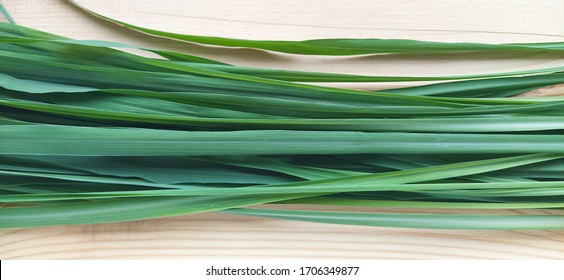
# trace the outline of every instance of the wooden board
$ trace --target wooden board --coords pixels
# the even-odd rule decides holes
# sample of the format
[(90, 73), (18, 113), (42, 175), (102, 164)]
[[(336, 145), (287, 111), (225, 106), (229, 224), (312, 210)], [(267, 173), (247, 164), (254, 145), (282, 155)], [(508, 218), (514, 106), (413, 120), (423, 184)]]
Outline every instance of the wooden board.
[[(564, 231), (452, 231), (376, 228), (317, 224), (243, 217), (212, 213), (162, 219), (103, 225), (74, 226), (28, 229), (0, 230), (0, 259), (93, 259), (294, 258), (447, 259), (564, 259)], [(502, 42), (563, 41), (564, 37), (564, 3), (560, 0), (531, 1), (527, 0), (475, 0), (461, 1), (424, 0), (412, 1), (358, 0), (289, 0), (285, 1), (265, 0), (190, 0), (152, 0), (83, 1), (86, 6), (125, 21), (163, 30), (204, 35), (272, 39), (297, 39), (343, 37), (375, 37), (449, 41)], [(261, 51), (207, 47), (194, 44), (181, 45), (131, 32), (101, 21), (85, 14), (61, 0), (1, 0), (19, 24), (66, 36), (81, 39), (106, 39), (144, 46), (183, 51), (236, 64), (320, 71), (391, 75), (427, 75), (479, 73), (520, 70), (564, 65), (564, 58), (551, 54), (537, 53), (518, 57), (506, 54), (491, 54), (479, 56), (444, 55), (422, 56), (404, 55), (380, 57), (370, 56), (349, 58), (307, 57), (268, 53)], [(400, 86), (405, 84), (367, 84), (354, 87), (372, 89)]]

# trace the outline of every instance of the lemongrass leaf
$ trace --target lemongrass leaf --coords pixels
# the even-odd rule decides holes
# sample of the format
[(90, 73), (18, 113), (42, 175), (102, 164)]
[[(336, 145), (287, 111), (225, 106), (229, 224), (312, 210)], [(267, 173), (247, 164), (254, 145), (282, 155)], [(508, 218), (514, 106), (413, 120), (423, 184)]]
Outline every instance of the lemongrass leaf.
[(336, 224), (388, 227), (421, 228), (446, 229), (493, 230), (529, 230), (548, 229), (557, 230), (564, 229), (564, 216), (560, 215), (472, 215), (450, 214), (395, 214), (334, 212), (287, 210), (250, 209), (229, 209), (221, 212), (232, 214), (281, 219)]
[(8, 12), (1, 3), (0, 6), (0, 14), (1, 14), (12, 24), (16, 24), (15, 22)]
[(217, 37), (180, 34), (145, 28), (113, 19), (91, 10), (74, 0), (70, 2), (84, 10), (102, 19), (127, 28), (153, 36), (176, 40), (210, 45), (231, 47), (259, 49), (287, 53), (313, 55), (351, 55), (374, 54), (405, 53), (426, 53), (472, 51), (526, 51), (530, 52), (541, 51), (564, 51), (564, 42), (539, 43), (487, 44), (481, 43), (461, 43), (431, 42), (411, 40), (385, 39), (352, 39), (348, 38), (336, 39), (323, 39), (300, 41), (279, 41), (251, 40)]
[(27, 207), (0, 208), (0, 228), (17, 228), (77, 224), (108, 223), (164, 217), (215, 211), (224, 209), (265, 203), (300, 197), (300, 195), (263, 196), (188, 197), (166, 198), (133, 198), (104, 201), (69, 203), (54, 205)]

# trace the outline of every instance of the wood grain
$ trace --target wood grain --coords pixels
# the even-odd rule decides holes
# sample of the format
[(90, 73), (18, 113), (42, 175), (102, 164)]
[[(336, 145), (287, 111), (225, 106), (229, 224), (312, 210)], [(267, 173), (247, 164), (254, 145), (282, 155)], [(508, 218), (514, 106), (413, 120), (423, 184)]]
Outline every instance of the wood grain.
[(498, 231), (449, 231), (377, 228), (319, 224), (249, 218), (213, 213), (163, 219), (103, 225), (75, 226), (29, 229), (5, 230), (0, 233), (0, 255), (2, 259), (166, 259), (185, 258), (214, 259), (237, 258), (259, 259), (287, 258), (343, 259), (354, 258), (402, 259), (564, 259), (564, 233), (552, 231), (527, 231), (520, 232)]
[[(396, 259), (564, 259), (564, 231), (456, 231), (378, 228), (318, 224), (233, 216), (215, 213), (104, 225), (74, 226), (27, 229), (0, 230), (0, 259), (163, 259), (258, 258), (343, 259), (347, 258)], [(297, 39), (343, 37), (367, 37), (404, 38), (445, 41), (506, 42), (561, 41), (564, 37), (564, 3), (560, 0), (498, 0), (449, 1), (435, 0), (401, 1), (367, 0), (289, 0), (285, 1), (263, 0), (193, 0), (189, 1), (173, 0), (150, 1), (144, 0), (84, 1), (80, 1), (95, 10), (132, 23), (163, 30), (204, 35), (272, 39)], [(388, 75), (434, 75), (482, 73), (520, 70), (564, 65), (564, 58), (555, 54), (538, 53), (516, 56), (512, 54), (488, 54), (476, 56), (446, 55), (418, 56), (408, 55), (337, 58), (296, 56), (251, 50), (210, 47), (193, 44), (179, 44), (134, 33), (101, 21), (85, 14), (61, 0), (2, 0), (19, 24), (79, 39), (104, 39), (151, 47), (182, 51), (241, 65), (259, 66), (318, 71)], [(369, 89), (403, 86), (407, 83), (385, 83), (387, 84), (338, 85)], [(562, 87), (555, 87), (548, 92), (560, 91)]]

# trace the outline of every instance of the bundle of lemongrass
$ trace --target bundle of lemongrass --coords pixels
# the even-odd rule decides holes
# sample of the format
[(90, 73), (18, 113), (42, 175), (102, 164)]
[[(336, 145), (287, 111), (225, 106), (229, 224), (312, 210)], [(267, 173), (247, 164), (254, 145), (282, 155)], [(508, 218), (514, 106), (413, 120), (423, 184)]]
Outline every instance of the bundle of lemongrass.
[[(564, 229), (564, 216), (558, 211), (564, 207), (564, 97), (536, 98), (505, 98), (541, 87), (564, 82), (564, 67), (518, 72), (446, 77), (383, 77), (289, 71), (235, 66), (203, 58), (167, 51), (144, 49), (164, 57), (158, 60), (114, 49), (133, 47), (117, 43), (74, 40), (12, 24), (0, 24), (0, 206), (0, 228), (117, 222), (214, 211), (235, 214), (329, 223), (380, 226), (467, 229)], [(337, 55), (478, 51), (528, 52), (538, 50), (564, 53), (564, 43), (498, 44), (445, 43), (378, 39), (336, 39), (301, 41), (256, 41), (174, 34), (147, 29), (104, 18), (131, 29), (154, 35), (199, 43), (261, 49), (298, 54)], [(420, 214), (359, 212), (357, 207), (347, 212), (288, 210), (304, 204), (369, 207), (398, 209), (415, 208), (458, 209), (555, 209), (549, 214)], [(431, 85), (375, 92), (309, 85), (297, 82), (362, 82), (455, 80)], [(274, 203), (286, 205), (284, 211), (253, 206)]]

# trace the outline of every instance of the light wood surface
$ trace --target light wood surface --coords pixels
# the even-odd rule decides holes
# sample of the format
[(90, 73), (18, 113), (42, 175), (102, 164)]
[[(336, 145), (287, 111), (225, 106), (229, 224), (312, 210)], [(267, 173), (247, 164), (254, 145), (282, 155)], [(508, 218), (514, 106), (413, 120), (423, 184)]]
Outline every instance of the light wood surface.
[[(180, 217), (104, 225), (74, 226), (27, 229), (0, 230), (0, 259), (100, 259), (291, 258), (456, 259), (564, 259), (564, 231), (456, 231), (378, 228), (319, 224), (251, 218), (212, 213)], [(299, 39), (341, 37), (366, 37), (405, 38), (442, 41), (507, 42), (564, 41), (564, 3), (560, 0), (497, 0), (448, 1), (438, 0), (399, 1), (369, 0), (288, 0), (284, 1), (264, 0), (164, 0), (156, 1), (138, 0), (88, 1), (82, 3), (96, 11), (142, 26), (175, 32), (205, 35), (260, 39)], [(332, 72), (392, 75), (430, 75), (499, 72), (564, 65), (561, 55), (537, 53), (518, 56), (506, 54), (490, 54), (470, 57), (458, 55), (408, 56), (371, 56), (342, 58), (293, 56), (252, 50), (232, 49), (175, 43), (128, 31), (86, 15), (62, 0), (0, 0), (19, 24), (78, 39), (104, 39), (151, 47), (183, 51), (240, 65), (246, 65)], [(359, 88), (374, 89), (404, 85), (390, 84), (339, 85)]]

